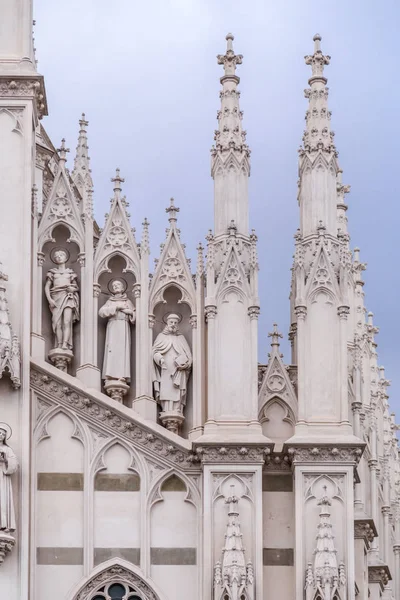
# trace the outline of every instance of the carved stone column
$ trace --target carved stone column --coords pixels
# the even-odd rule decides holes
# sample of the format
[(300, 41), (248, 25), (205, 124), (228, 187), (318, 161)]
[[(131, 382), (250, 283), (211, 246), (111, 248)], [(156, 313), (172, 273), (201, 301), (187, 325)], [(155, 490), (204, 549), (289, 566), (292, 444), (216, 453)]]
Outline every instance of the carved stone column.
[(216, 345), (216, 325), (215, 320), (217, 313), (217, 307), (214, 305), (205, 306), (205, 316), (207, 324), (208, 356), (207, 364), (208, 364), (207, 380), (208, 384), (208, 402), (209, 412), (207, 416), (207, 422), (211, 422), (215, 421), (215, 415), (210, 412), (215, 407), (215, 403), (212, 399), (214, 394), (215, 386), (215, 367)]
[(297, 329), (298, 351), (298, 424), (305, 423), (305, 404), (304, 391), (305, 387), (304, 383), (305, 363), (306, 358), (305, 337), (305, 322), (307, 314), (307, 310), (306, 306), (300, 305), (295, 308), (295, 312), (297, 317)]
[(338, 313), (340, 324), (340, 380), (341, 384), (340, 389), (340, 418), (342, 424), (349, 424), (348, 401), (348, 360), (347, 337), (347, 318), (350, 312), (349, 306), (343, 305), (338, 307)]

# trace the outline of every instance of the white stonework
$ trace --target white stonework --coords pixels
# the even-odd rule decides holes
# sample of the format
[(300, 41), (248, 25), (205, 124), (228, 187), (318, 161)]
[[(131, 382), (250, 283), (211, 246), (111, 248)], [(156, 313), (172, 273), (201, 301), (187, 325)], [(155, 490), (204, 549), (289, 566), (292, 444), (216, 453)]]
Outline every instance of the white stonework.
[(365, 305), (360, 250), (350, 248), (345, 198), (351, 187), (344, 185), (331, 129), (325, 71), (330, 59), (322, 53), (320, 35), (314, 37), (314, 53), (305, 59), (312, 71), (306, 94), (309, 104), (299, 162), (300, 227), (296, 235), (290, 299), (292, 357), (288, 365), (280, 352), (278, 327), (274, 325), (268, 364), (258, 365), (257, 348), (259, 306), (257, 236), (248, 227), (250, 152), (242, 126), (237, 71), (243, 57), (234, 53), (232, 35), (228, 33), (226, 53), (217, 57), (224, 70), (211, 168), (214, 185), (214, 228), (207, 237), (206, 265), (202, 245), (198, 245), (196, 271), (193, 275), (177, 225), (178, 210), (172, 198), (167, 211), (169, 226), (153, 275), (149, 271), (149, 223), (144, 219), (140, 242), (135, 239), (118, 168), (112, 180), (114, 192), (102, 231), (93, 218), (94, 191), (88, 149), (88, 122), (82, 114), (72, 171), (68, 171), (65, 140), (57, 151), (41, 123), (48, 105), (42, 76), (37, 73), (32, 41), (32, 0), (0, 1), (0, 273), (0, 598), (19, 600), (103, 600), (335, 600), (400, 600), (400, 463), (395, 420), (388, 405), (388, 380), (377, 359), (376, 326)]

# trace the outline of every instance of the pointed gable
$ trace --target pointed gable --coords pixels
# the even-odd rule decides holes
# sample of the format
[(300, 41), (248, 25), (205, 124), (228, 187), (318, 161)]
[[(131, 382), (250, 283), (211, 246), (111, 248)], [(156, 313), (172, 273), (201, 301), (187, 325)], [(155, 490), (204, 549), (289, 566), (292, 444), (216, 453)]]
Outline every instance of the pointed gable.
[(297, 397), (286, 367), (283, 362), (279, 349), (279, 345), (278, 338), (283, 336), (277, 330), (277, 325), (274, 323), (274, 331), (268, 335), (272, 339), (268, 365), (264, 373), (259, 393), (259, 414), (261, 419), (266, 408), (270, 402), (279, 398), (282, 402), (289, 409), (291, 418), (295, 421), (297, 418)]
[(53, 241), (53, 232), (56, 227), (63, 224), (70, 232), (69, 241), (76, 242), (82, 252), (84, 248), (84, 230), (80, 215), (81, 211), (76, 198), (73, 192), (70, 181), (65, 169), (65, 154), (67, 150), (64, 146), (64, 139), (60, 151), (60, 158), (59, 167), (57, 172), (47, 201), (40, 222), (38, 230), (38, 246), (41, 250), (46, 242)]
[(320, 247), (317, 251), (314, 263), (312, 266), (307, 282), (305, 296), (313, 301), (313, 298), (318, 292), (323, 291), (327, 293), (330, 298), (339, 301), (340, 297), (340, 293), (336, 274), (323, 244)]
[(121, 189), (120, 185), (124, 180), (120, 178), (120, 173), (118, 168), (116, 171), (116, 177), (111, 180), (115, 183), (114, 192), (114, 196), (106, 222), (96, 249), (94, 261), (94, 281), (97, 282), (101, 274), (108, 271), (108, 266), (110, 259), (114, 256), (118, 255), (124, 258), (126, 262), (126, 271), (133, 273), (138, 280), (140, 271), (140, 260), (138, 247), (131, 227), (126, 209), (127, 204), (124, 198), (120, 195)]
[(195, 288), (184, 248), (179, 236), (179, 231), (176, 226), (176, 214), (180, 209), (174, 206), (174, 200), (171, 198), (171, 206), (165, 210), (169, 213), (170, 227), (167, 234), (167, 237), (152, 280), (150, 290), (150, 312), (154, 309), (155, 305), (164, 300), (164, 293), (167, 288), (172, 285), (176, 287), (181, 291), (182, 295), (180, 302), (186, 302), (190, 306), (193, 313), (195, 312)]
[(231, 291), (236, 290), (244, 298), (251, 299), (251, 292), (250, 287), (246, 273), (237, 251), (235, 245), (231, 245), (221, 269), (216, 288), (216, 297), (221, 298), (223, 302), (227, 294)]

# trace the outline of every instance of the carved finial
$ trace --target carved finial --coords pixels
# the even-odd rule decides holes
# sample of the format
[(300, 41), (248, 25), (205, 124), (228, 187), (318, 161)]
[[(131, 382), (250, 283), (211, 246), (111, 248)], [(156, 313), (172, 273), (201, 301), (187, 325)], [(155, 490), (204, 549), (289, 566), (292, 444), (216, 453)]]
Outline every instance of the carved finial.
[(165, 209), (165, 211), (169, 216), (168, 220), (171, 224), (177, 222), (177, 214), (180, 210), (179, 208), (175, 206), (174, 200), (171, 196), (170, 201), (170, 206)]
[(325, 77), (323, 77), (324, 67), (325, 65), (329, 65), (331, 57), (329, 55), (323, 56), (321, 49), (321, 44), (320, 44), (322, 37), (318, 34), (316, 34), (313, 39), (314, 43), (314, 54), (312, 55), (305, 56), (305, 60), (306, 64), (311, 66), (312, 70), (312, 77), (309, 82), (310, 86), (315, 80), (319, 79), (326, 83), (327, 81)]
[(204, 249), (201, 243), (202, 242), (200, 242), (197, 248), (197, 264), (196, 273), (199, 278), (203, 275), (204, 271), (204, 258), (203, 253)]
[(57, 149), (58, 154), (59, 152), (60, 164), (62, 163), (65, 164), (66, 160), (66, 155), (69, 151), (70, 153), (70, 149), (65, 147), (65, 139), (64, 137), (61, 141), (61, 147)]
[(114, 188), (113, 188), (115, 193), (120, 192), (122, 188), (121, 187), (121, 182), (122, 184), (125, 180), (124, 179), (120, 177), (120, 169), (118, 168), (116, 168), (116, 174), (114, 178), (111, 178), (111, 182), (115, 183), (114, 184)]
[(141, 253), (145, 253), (148, 254), (150, 253), (149, 240), (149, 223), (146, 217), (145, 217), (143, 222), (142, 225), (143, 226), (141, 244), (140, 243)]
[(86, 134), (86, 128), (89, 124), (89, 123), (85, 118), (85, 113), (82, 113), (81, 119), (79, 120), (80, 130), (81, 132), (85, 132)]
[(227, 46), (226, 55), (217, 55), (218, 64), (223, 65), (224, 67), (224, 77), (236, 77), (235, 73), (237, 64), (242, 64), (243, 55), (235, 55), (233, 48), (233, 44), (234, 36), (229, 32), (226, 37), (227, 42)]
[(272, 338), (271, 339), (271, 346), (275, 346), (279, 347), (280, 343), (279, 342), (279, 338), (283, 338), (283, 335), (278, 331), (278, 327), (277, 323), (273, 323), (273, 331), (269, 333), (268, 332), (268, 337)]
[(91, 176), (90, 161), (88, 151), (89, 150), (86, 127), (90, 124), (86, 119), (85, 113), (82, 113), (81, 119), (79, 121), (79, 131), (78, 140), (74, 162), (74, 167), (71, 176), (78, 188), (83, 199), (87, 194), (89, 188), (93, 187), (93, 182)]

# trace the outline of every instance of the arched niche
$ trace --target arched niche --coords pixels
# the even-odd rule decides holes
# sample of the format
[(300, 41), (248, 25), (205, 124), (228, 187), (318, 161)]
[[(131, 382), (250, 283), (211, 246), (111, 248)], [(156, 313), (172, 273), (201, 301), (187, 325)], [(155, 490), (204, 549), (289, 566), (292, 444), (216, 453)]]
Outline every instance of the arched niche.
[(197, 510), (193, 503), (190, 493), (189, 485), (177, 474), (169, 474), (156, 487), (150, 497), (150, 526), (151, 578), (165, 591), (169, 598), (184, 598), (185, 594), (177, 593), (175, 579), (178, 573), (182, 585), (191, 590), (192, 597), (197, 597), (196, 591), (198, 579), (199, 550), (198, 519)]
[(125, 445), (116, 442), (103, 449), (95, 461), (93, 479), (94, 503), (93, 508), (94, 560), (95, 566), (110, 558), (119, 556), (128, 560), (136, 565), (140, 565), (141, 527), (142, 518), (141, 505), (141, 482), (135, 459), (132, 453)]
[[(48, 355), (50, 350), (54, 348), (55, 343), (55, 339), (52, 327), (52, 318), (48, 302), (44, 292), (48, 272), (57, 266), (53, 260), (53, 256), (55, 249), (65, 249), (69, 256), (67, 267), (73, 269), (77, 275), (77, 282), (79, 289), (79, 309), (81, 315), (81, 301), (82, 297), (81, 280), (81, 266), (79, 261), (80, 251), (79, 246), (74, 242), (70, 241), (71, 233), (67, 226), (59, 224), (52, 232), (52, 240), (45, 243), (39, 250), (42, 254), (43, 265), (42, 270), (42, 335), (45, 340), (45, 358), (49, 363)], [(74, 322), (73, 329), (73, 358), (68, 370), (70, 374), (75, 375), (76, 371), (80, 364), (80, 344), (81, 326), (79, 321)]]
[[(193, 342), (192, 327), (190, 323), (191, 309), (189, 305), (182, 300), (182, 292), (178, 287), (171, 285), (164, 290), (163, 297), (163, 301), (158, 303), (154, 309), (154, 316), (155, 318), (153, 330), (153, 343), (160, 332), (162, 332), (166, 325), (166, 318), (170, 313), (174, 313), (181, 317), (179, 328), (180, 333), (185, 336), (193, 355)], [(186, 405), (184, 409), (185, 420), (182, 426), (181, 431), (182, 437), (188, 438), (188, 435), (193, 425), (193, 365), (188, 382)]]
[(290, 409), (284, 401), (278, 397), (274, 397), (263, 407), (261, 418), (260, 418), (263, 434), (271, 439), (278, 447), (274, 448), (279, 452), (280, 452), (285, 441), (294, 435), (294, 428), (295, 422), (294, 417)]
[[(136, 282), (136, 279), (133, 273), (127, 270), (127, 264), (125, 259), (122, 255), (116, 254), (108, 260), (108, 271), (102, 272), (99, 277), (98, 282), (100, 289), (98, 301), (98, 311), (111, 296), (111, 284), (113, 280), (120, 279), (125, 283), (127, 296), (135, 307), (135, 300), (133, 292), (133, 287)], [(136, 367), (136, 323), (131, 326), (131, 343), (130, 347), (131, 351), (130, 359), (131, 365), (131, 372), (130, 389), (124, 397), (123, 401), (125, 405), (131, 407), (132, 401), (135, 397)], [(102, 374), (106, 337), (107, 319), (101, 318), (97, 313), (97, 325), (98, 329), (97, 348), (98, 356), (97, 354), (98, 366)], [(102, 386), (104, 386), (104, 381), (102, 377)]]
[(32, 529), (33, 547), (38, 548), (38, 563), (35, 574), (36, 598), (50, 598), (54, 593), (54, 581), (59, 579), (60, 583), (57, 593), (64, 598), (68, 590), (74, 582), (83, 576), (83, 565), (78, 563), (71, 569), (66, 577), (61, 576), (61, 570), (66, 568), (41, 562), (40, 553), (59, 548), (82, 548), (84, 544), (85, 519), (84, 499), (85, 479), (85, 460), (84, 435), (81, 427), (76, 418), (60, 410), (39, 423), (35, 435), (37, 445), (34, 460), (35, 467), (34, 478), (33, 507), (34, 521)]

